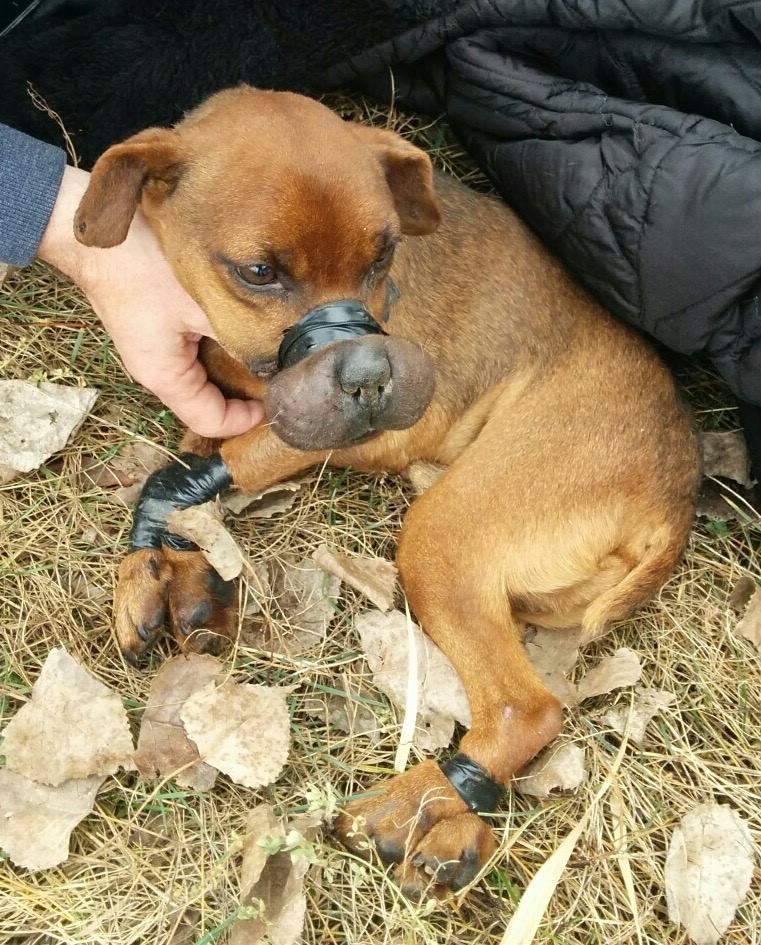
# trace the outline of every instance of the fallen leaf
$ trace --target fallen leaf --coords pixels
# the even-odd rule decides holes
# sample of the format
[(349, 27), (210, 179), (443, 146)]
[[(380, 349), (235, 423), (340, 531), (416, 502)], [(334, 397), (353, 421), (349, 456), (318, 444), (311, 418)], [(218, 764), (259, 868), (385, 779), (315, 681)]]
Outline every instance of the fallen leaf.
[(322, 545), (314, 552), (313, 557), (316, 564), (325, 571), (334, 575), (367, 597), (376, 607), (385, 612), (391, 609), (394, 600), (398, 571), (392, 563), (382, 558), (372, 557), (348, 556)]
[(171, 512), (167, 517), (167, 523), (173, 533), (196, 543), (207, 562), (213, 567), (224, 580), (231, 580), (241, 573), (244, 562), (243, 554), (233, 538), (222, 523), (221, 516), (215, 502), (208, 502), (203, 504)]
[(684, 927), (691, 940), (698, 945), (715, 945), (733, 920), (736, 909), (743, 901), (749, 889), (754, 867), (754, 844), (748, 827), (734, 810), (725, 805), (706, 803), (688, 812), (675, 830), (670, 843), (665, 866), (665, 881), (669, 919)]
[(166, 465), (169, 458), (159, 447), (147, 441), (136, 440), (126, 444), (113, 456), (107, 460), (93, 460), (83, 467), (81, 477), (84, 487), (93, 485), (104, 490), (137, 486), (141, 489), (150, 474)]
[(573, 705), (576, 697), (576, 687), (566, 678), (567, 674), (575, 665), (579, 654), (579, 642), (582, 630), (550, 630), (538, 628), (528, 628), (524, 643), (529, 660), (549, 691), (564, 705)]
[(576, 695), (573, 704), (577, 704), (587, 699), (610, 692), (616, 689), (632, 685), (638, 681), (641, 675), (642, 668), (637, 654), (627, 648), (620, 648), (613, 654), (605, 658), (585, 675), (576, 686)]
[(447, 471), (448, 467), (444, 465), (422, 461), (418, 461), (410, 464), (404, 472), (411, 483), (415, 492), (420, 495), (433, 486), (443, 475)]
[(309, 696), (304, 700), (303, 709), (311, 717), (325, 722), (329, 728), (354, 736), (369, 736), (371, 741), (378, 741), (380, 725), (370, 707), (362, 702), (361, 698), (364, 694), (361, 688), (352, 686), (345, 675), (340, 680), (336, 680), (334, 686), (344, 692), (344, 696), (328, 693), (317, 694)]
[(111, 587), (104, 587), (88, 580), (84, 574), (78, 574), (71, 577), (70, 582), (70, 593), (75, 600), (86, 601), (102, 605), (113, 599), (113, 592)]
[(87, 672), (61, 647), (50, 652), (32, 689), (30, 701), (21, 708), (5, 729), (2, 749), (9, 769), (41, 784), (58, 785), (65, 781), (115, 773), (119, 767), (134, 771), (134, 750), (127, 717), (119, 696)]
[(253, 809), (249, 814), (241, 874), (240, 918), (231, 928), (230, 945), (255, 945), (266, 942), (272, 945), (296, 945), (301, 939), (306, 911), (306, 898), (303, 887), (305, 877), (311, 863), (300, 846), (302, 835), (295, 832), (291, 823), (287, 829), (268, 807), (262, 805)]
[(761, 651), (761, 588), (755, 590), (749, 602), (742, 618), (736, 625), (735, 630), (737, 635), (750, 641), (760, 653)]
[(276, 780), (286, 763), (290, 745), (290, 721), (286, 699), (292, 690), (289, 686), (276, 688), (250, 684), (239, 684), (229, 680), (220, 685), (210, 683), (187, 699), (179, 712), (188, 735), (197, 746), (201, 759), (229, 776), (234, 782), (253, 788), (266, 786)]
[(696, 502), (696, 512), (697, 516), (724, 522), (758, 520), (759, 515), (755, 505), (756, 501), (753, 490), (736, 484), (731, 487), (725, 482), (704, 478)]
[(68, 857), (70, 836), (75, 827), (92, 809), (97, 792), (104, 780), (103, 776), (71, 780), (54, 787), (37, 783), (6, 768), (0, 768), (0, 846), (17, 866), (33, 870), (49, 869), (65, 861)]
[(705, 432), (700, 435), (700, 443), (703, 460), (704, 476), (727, 478), (747, 488), (751, 487), (750, 466), (745, 439), (741, 431), (733, 432)]
[(285, 511), (292, 507), (302, 486), (302, 482), (284, 481), (273, 485), (257, 493), (248, 493), (240, 489), (234, 490), (222, 497), (221, 502), (222, 507), (234, 515), (239, 515), (245, 511), (247, 518), (262, 519), (268, 519), (277, 513)]
[(138, 769), (145, 778), (170, 776), (181, 786), (205, 792), (212, 788), (217, 776), (217, 770), (201, 760), (196, 746), (188, 737), (179, 714), (188, 698), (214, 681), (222, 672), (222, 664), (210, 655), (191, 654), (171, 658), (163, 663), (152, 683), (148, 702), (142, 719), (135, 761)]
[(514, 782), (516, 789), (521, 793), (543, 798), (548, 797), (553, 790), (572, 791), (579, 787), (586, 778), (585, 757), (583, 749), (573, 744), (566, 744), (556, 747), (551, 747), (531, 764), (524, 771)]
[[(451, 663), (438, 647), (414, 624), (414, 632), (418, 657), (418, 715), (414, 743), (424, 751), (434, 751), (447, 746), (453, 737), (455, 721), (469, 727), (471, 723), (470, 709), (464, 688)], [(378, 611), (365, 611), (357, 616), (355, 623), (375, 684), (399, 710), (403, 711), (406, 704), (409, 657), (407, 619), (404, 613), (395, 610), (385, 615)]]
[(0, 262), (0, 287), (2, 287), (8, 277), (10, 273), (10, 267), (6, 264)]
[(278, 624), (270, 627), (268, 644), (272, 650), (293, 657), (301, 654), (324, 641), (328, 627), (337, 614), (336, 605), (339, 597), (341, 580), (318, 567), (312, 558), (304, 558), (300, 562), (292, 558), (276, 563), (272, 583), (276, 603), (287, 624), (283, 632)]
[(45, 382), (38, 384), (20, 380), (0, 380), (0, 464), (20, 472), (28, 472), (37, 468), (54, 453), (62, 449), (79, 428), (91, 409), (98, 395), (96, 390), (67, 386)]
[(1, 463), (0, 466), (0, 486), (7, 484), (16, 478), (20, 475), (19, 471)]
[(254, 561), (247, 570), (246, 581), (248, 593), (246, 599), (243, 614), (248, 617), (259, 614), (264, 611), (263, 603), (270, 600), (273, 595), (271, 573), (269, 563), (265, 561)]
[(650, 688), (637, 687), (633, 707), (625, 706), (617, 707), (608, 711), (605, 716), (605, 721), (614, 731), (623, 736), (628, 734), (629, 740), (638, 746), (644, 746), (646, 739), (646, 729), (649, 722), (675, 701), (676, 697), (674, 693)]
[(730, 593), (728, 600), (730, 608), (739, 613), (743, 613), (757, 588), (755, 581), (747, 575), (743, 575), (739, 579)]

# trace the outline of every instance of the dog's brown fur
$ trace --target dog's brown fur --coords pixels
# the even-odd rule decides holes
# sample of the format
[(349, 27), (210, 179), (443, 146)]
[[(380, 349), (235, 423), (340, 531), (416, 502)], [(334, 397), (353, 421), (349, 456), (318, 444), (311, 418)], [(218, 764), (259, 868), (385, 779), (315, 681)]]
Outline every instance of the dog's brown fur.
[[(676, 564), (690, 528), (699, 467), (695, 441), (669, 374), (648, 346), (594, 303), (501, 201), (475, 194), (446, 176), (432, 177), (428, 158), (391, 133), (344, 123), (326, 108), (300, 96), (241, 88), (218, 94), (174, 130), (150, 130), (106, 152), (96, 166), (77, 218), (77, 234), (90, 245), (109, 246), (122, 240), (139, 200), (181, 282), (207, 312), (220, 342), (204, 348), (208, 372), (231, 394), (264, 398), (283, 331), (311, 307), (333, 299), (360, 298), (379, 319), (385, 299), (383, 278), (371, 287), (365, 276), (379, 252), (378, 234), (408, 235), (396, 250), (391, 272), (401, 291), (387, 331), (418, 343), (436, 363), (437, 390), (422, 419), (407, 430), (385, 432), (360, 446), (310, 453), (287, 446), (266, 424), (220, 445), (237, 485), (254, 492), (317, 463), (399, 472), (417, 459), (446, 464), (449, 470), (407, 513), (398, 549), (398, 566), (409, 602), (425, 630), (451, 659), (467, 690), (474, 721), (460, 748), (505, 785), (560, 730), (562, 709), (533, 671), (520, 642), (523, 622), (559, 629), (581, 625), (589, 638), (652, 596)], [(392, 780), (381, 795), (349, 806), (337, 826), (346, 843), (357, 845), (351, 826), (360, 822), (410, 891), (469, 883), (494, 850), (491, 834), (431, 761)], [(211, 634), (230, 635), (230, 616), (194, 555), (143, 550), (128, 557), (121, 568), (116, 615), (119, 644), (135, 654), (145, 646), (136, 630), (162, 622), (165, 603), (180, 645), (193, 646), (192, 610), (205, 601), (203, 645)], [(253, 295), (234, 281), (222, 261), (252, 262), (267, 246), (286, 252), (295, 287), (287, 296)], [(186, 444), (207, 454), (218, 445), (190, 436)]]

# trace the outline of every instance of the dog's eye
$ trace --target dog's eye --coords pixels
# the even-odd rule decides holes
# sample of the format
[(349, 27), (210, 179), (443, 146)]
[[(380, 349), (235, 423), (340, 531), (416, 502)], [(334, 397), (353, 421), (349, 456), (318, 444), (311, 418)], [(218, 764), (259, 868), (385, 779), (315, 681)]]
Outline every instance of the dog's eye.
[(378, 282), (379, 278), (383, 275), (389, 267), (393, 257), (395, 247), (391, 246), (383, 251), (383, 252), (372, 265), (367, 276), (370, 288), (374, 288)]
[(253, 263), (255, 264), (240, 266), (234, 266), (233, 271), (237, 278), (247, 286), (264, 286), (273, 284), (276, 279), (275, 268), (265, 263)]

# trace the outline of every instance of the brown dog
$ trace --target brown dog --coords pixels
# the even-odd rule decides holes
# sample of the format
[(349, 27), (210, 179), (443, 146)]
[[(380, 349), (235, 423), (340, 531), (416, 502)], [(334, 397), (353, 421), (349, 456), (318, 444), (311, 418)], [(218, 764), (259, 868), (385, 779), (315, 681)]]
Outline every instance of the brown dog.
[[(477, 813), (496, 782), (503, 786), (560, 731), (562, 710), (528, 663), (520, 638), (524, 622), (560, 630), (581, 625), (590, 637), (652, 596), (678, 560), (691, 524), (699, 463), (691, 427), (666, 370), (648, 346), (594, 303), (501, 201), (473, 193), (444, 175), (434, 178), (428, 157), (392, 133), (348, 123), (307, 97), (240, 88), (217, 94), (174, 129), (150, 129), (107, 151), (97, 164), (77, 217), (77, 235), (87, 245), (109, 247), (122, 241), (140, 202), (182, 284), (208, 314), (219, 341), (204, 350), (209, 375), (231, 394), (265, 399), (270, 422), (220, 445), (189, 436), (186, 448), (206, 457), (219, 451), (235, 484), (254, 492), (317, 463), (398, 472), (417, 459), (446, 464), (449, 470), (406, 514), (397, 561), (408, 600), (425, 630), (452, 661), (467, 690), (474, 724), (462, 740), (460, 763), (446, 772), (429, 760), (392, 780), (380, 795), (351, 805), (337, 825), (346, 843), (357, 844), (352, 826), (362, 826), (410, 892), (437, 884), (457, 888), (473, 879), (495, 848), (491, 833)], [(234, 622), (222, 588), (198, 553), (158, 546), (131, 553), (121, 566), (116, 608), (117, 637), (124, 652), (135, 658), (168, 619), (181, 646), (203, 648), (232, 633)], [(330, 344), (276, 374), (282, 334), (316, 306), (355, 299), (389, 332)], [(402, 296), (391, 304), (389, 273)]]

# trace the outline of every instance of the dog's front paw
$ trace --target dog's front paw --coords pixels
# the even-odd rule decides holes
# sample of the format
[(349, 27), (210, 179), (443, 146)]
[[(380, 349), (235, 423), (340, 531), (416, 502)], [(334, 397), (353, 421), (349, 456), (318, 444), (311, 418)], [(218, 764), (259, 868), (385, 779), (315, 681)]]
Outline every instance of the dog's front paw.
[(358, 855), (367, 856), (373, 846), (383, 862), (399, 864), (394, 874), (406, 895), (416, 899), (426, 895), (442, 898), (451, 890), (459, 889), (471, 882), (495, 851), (496, 842), (484, 820), (471, 812), (435, 762), (427, 761), (390, 780), (379, 795), (351, 802), (334, 823), (334, 833), (343, 845)]
[(151, 648), (168, 624), (183, 651), (218, 654), (235, 634), (235, 613), (232, 604), (232, 582), (223, 581), (199, 552), (164, 549), (143, 549), (129, 554), (120, 565), (114, 607), (116, 636), (125, 659), (133, 666), (138, 666), (140, 656)]
[(119, 568), (114, 606), (115, 632), (120, 649), (127, 662), (136, 667), (142, 654), (152, 647), (165, 625), (172, 568), (161, 549), (143, 549), (129, 554), (122, 562)]
[(199, 552), (175, 551), (166, 548), (164, 552), (174, 571), (169, 590), (168, 615), (171, 628), (176, 641), (183, 650), (218, 655), (236, 635), (235, 610), (233, 606), (233, 582), (223, 580)]

